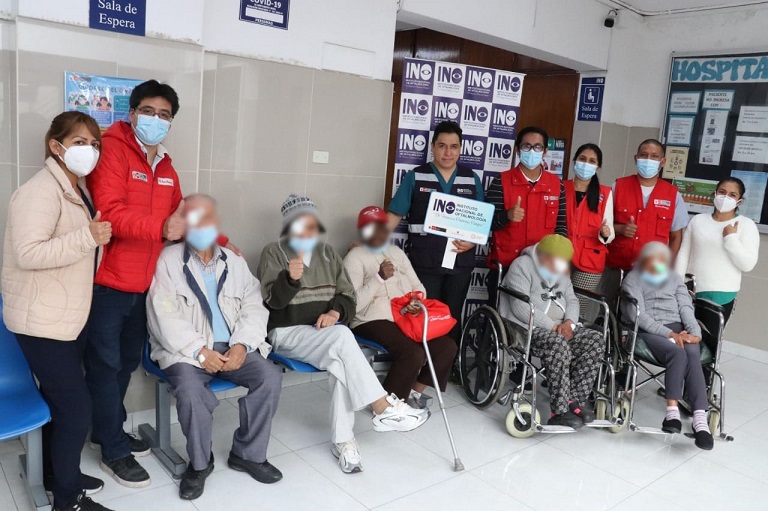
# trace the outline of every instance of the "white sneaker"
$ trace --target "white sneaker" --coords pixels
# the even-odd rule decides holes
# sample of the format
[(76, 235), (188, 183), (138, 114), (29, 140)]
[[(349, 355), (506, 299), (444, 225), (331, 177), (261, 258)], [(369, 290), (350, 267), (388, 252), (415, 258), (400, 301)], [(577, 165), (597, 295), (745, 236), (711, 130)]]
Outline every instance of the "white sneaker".
[(425, 423), (430, 416), (429, 410), (422, 410), (414, 409), (396, 396), (392, 394), (386, 398), (390, 406), (389, 406), (380, 414), (374, 414), (373, 421), (374, 430), (378, 432), (395, 431), (405, 432), (413, 430)]
[(333, 442), (331, 452), (338, 460), (341, 470), (345, 473), (349, 474), (354, 473), (358, 473), (363, 471), (363, 467), (358, 447), (355, 439), (338, 444)]
[(412, 390), (411, 391), (408, 398), (406, 402), (408, 405), (415, 409), (430, 409), (433, 399), (432, 397), (424, 393), (419, 393)]

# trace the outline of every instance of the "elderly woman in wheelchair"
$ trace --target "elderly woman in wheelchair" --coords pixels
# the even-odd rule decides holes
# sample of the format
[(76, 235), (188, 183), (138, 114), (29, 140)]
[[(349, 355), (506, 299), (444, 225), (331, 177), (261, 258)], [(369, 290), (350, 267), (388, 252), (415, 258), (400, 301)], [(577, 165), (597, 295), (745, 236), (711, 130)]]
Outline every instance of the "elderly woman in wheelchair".
[(707, 422), (708, 392), (701, 361), (701, 348), (702, 330), (696, 318), (692, 298), (682, 277), (670, 270), (672, 255), (667, 245), (659, 242), (650, 242), (644, 246), (634, 267), (627, 275), (622, 284), (621, 313), (624, 321), (635, 323), (636, 336), (634, 352), (649, 350), (652, 357), (666, 368), (665, 380), (666, 414), (661, 426), (664, 433), (681, 433), (682, 427), (678, 403), (683, 397), (684, 388), (693, 412), (692, 428), (696, 446), (708, 450), (713, 448), (713, 438)]
[(587, 400), (593, 389), (605, 347), (605, 341), (602, 333), (579, 325), (579, 300), (575, 293), (568, 274), (569, 264), (573, 254), (573, 246), (567, 238), (559, 235), (547, 235), (536, 245), (526, 248), (512, 264), (503, 282), (503, 287), (528, 296), (531, 303), (525, 303), (507, 294), (502, 294), (499, 311), (502, 317), (517, 325), (528, 328), (530, 315), (533, 308), (533, 328), (530, 333), (532, 353), (540, 358), (546, 371), (552, 413), (547, 425), (563, 426), (578, 429), (594, 420), (595, 416)]

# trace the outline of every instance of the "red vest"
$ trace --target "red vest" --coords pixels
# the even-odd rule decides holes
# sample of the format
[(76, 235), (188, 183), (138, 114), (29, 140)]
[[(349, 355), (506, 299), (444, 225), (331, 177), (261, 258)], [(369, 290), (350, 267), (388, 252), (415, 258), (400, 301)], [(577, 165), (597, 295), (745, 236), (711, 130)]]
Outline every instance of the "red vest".
[(505, 267), (509, 266), (519, 255), (523, 249), (540, 241), (543, 236), (555, 233), (559, 206), (560, 179), (550, 172), (542, 171), (541, 177), (535, 185), (531, 184), (519, 167), (501, 173), (500, 177), (503, 191), (505, 209), (509, 211), (517, 202), (519, 196), (521, 200), (521, 206), (525, 212), (522, 222), (510, 222), (502, 229), (494, 231), (487, 263), (490, 268), (496, 268), (496, 262), (500, 262)]
[(568, 236), (574, 247), (573, 265), (581, 271), (592, 273), (600, 273), (604, 271), (608, 247), (600, 241), (599, 234), (603, 221), (607, 200), (611, 191), (609, 187), (601, 185), (597, 212), (590, 211), (586, 197), (577, 205), (574, 184), (572, 180), (564, 181), (566, 201)]
[(614, 204), (614, 223), (619, 224), (627, 224), (633, 216), (638, 229), (634, 238), (629, 238), (618, 234), (609, 247), (607, 266), (627, 270), (631, 268), (635, 261), (641, 248), (650, 241), (657, 241), (668, 244), (674, 215), (678, 191), (677, 187), (661, 179), (658, 180), (648, 200), (647, 204), (644, 208), (641, 186), (636, 175), (619, 178), (615, 183)]

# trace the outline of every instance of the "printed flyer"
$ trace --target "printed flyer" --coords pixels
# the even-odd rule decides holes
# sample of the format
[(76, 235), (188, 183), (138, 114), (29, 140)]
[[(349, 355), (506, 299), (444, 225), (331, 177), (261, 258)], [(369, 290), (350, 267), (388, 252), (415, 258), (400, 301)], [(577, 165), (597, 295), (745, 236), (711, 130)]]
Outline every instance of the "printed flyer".
[(63, 108), (67, 111), (78, 110), (87, 113), (96, 120), (98, 124), (103, 131), (116, 121), (122, 120), (127, 121), (129, 116), (129, 98), (134, 87), (142, 82), (142, 80), (119, 78), (69, 72), (65, 72), (65, 103)]

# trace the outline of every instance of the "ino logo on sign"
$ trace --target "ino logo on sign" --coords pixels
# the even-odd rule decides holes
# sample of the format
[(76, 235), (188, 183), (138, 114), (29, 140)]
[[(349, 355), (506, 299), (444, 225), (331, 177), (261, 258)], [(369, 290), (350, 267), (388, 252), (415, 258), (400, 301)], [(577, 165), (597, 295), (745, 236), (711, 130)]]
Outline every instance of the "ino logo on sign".
[(434, 116), (438, 118), (442, 118), (455, 119), (458, 117), (460, 110), (458, 103), (454, 102), (439, 100), (435, 102), (435, 109)]
[(428, 114), (429, 110), (429, 104), (426, 100), (422, 99), (421, 100), (408, 98), (403, 102), (403, 113), (407, 114), (424, 116)]
[(448, 83), (450, 82), (456, 84), (460, 83), (463, 77), (462, 69), (458, 68), (446, 67), (448, 66), (440, 68), (437, 79), (441, 82)]
[(461, 154), (464, 156), (471, 156), (478, 157), (482, 155), (484, 151), (484, 145), (482, 141), (478, 140), (473, 141), (465, 139), (462, 142)]
[(426, 148), (427, 142), (425, 135), (414, 135), (406, 133), (402, 133), (400, 137), (399, 147), (401, 150), (418, 151), (422, 151)]
[(499, 75), (498, 82), (497, 86), (499, 90), (503, 90), (515, 92), (519, 91), (521, 87), (521, 81), (519, 77), (515, 76)]
[(485, 106), (481, 107), (470, 105), (466, 105), (464, 112), (464, 121), (486, 122), (488, 118), (488, 110)]
[(496, 124), (503, 125), (511, 127), (515, 126), (516, 122), (516, 112), (512, 109), (506, 109), (497, 107), (494, 112), (494, 117), (493, 122)]
[(491, 73), (486, 71), (469, 70), (467, 80), (469, 85), (475, 87), (490, 88), (493, 83), (493, 78)]
[(416, 79), (427, 80), (431, 79), (433, 71), (431, 65), (427, 63), (413, 62), (408, 62), (406, 69), (406, 78), (412, 79)]
[(443, 212), (447, 214), (453, 214), (456, 208), (455, 203), (450, 201), (440, 200), (439, 199), (435, 201), (433, 208), (434, 211)]
[(490, 158), (509, 159), (512, 154), (512, 148), (511, 144), (491, 143), (489, 147)]

